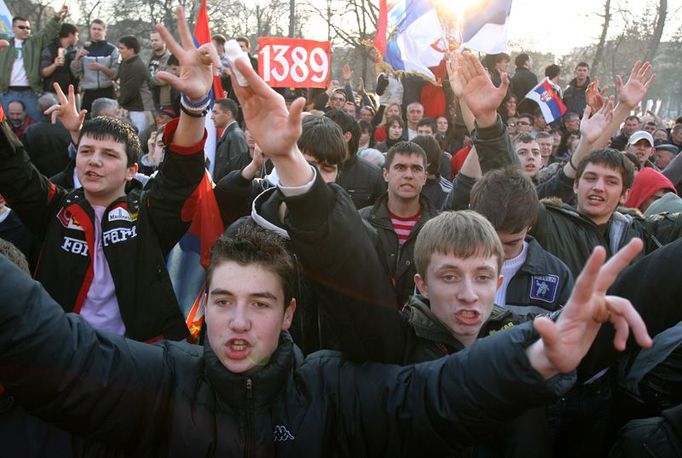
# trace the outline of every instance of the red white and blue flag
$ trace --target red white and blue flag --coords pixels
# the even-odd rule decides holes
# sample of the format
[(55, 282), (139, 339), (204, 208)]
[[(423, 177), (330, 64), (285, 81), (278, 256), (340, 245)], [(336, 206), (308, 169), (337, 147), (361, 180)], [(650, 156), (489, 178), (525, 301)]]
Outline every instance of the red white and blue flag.
[(380, 0), (376, 34), (374, 45), (387, 64), (397, 71), (416, 72), (435, 80), (431, 67), (437, 67), (449, 49), (461, 47), (487, 53), (499, 53), (507, 50), (507, 28), (508, 18), (511, 7), (511, 0), (480, 0), (474, 3), (458, 4), (458, 0), (451, 0), (447, 2), (440, 0)]
[(525, 97), (534, 101), (538, 104), (546, 122), (549, 123), (559, 120), (568, 109), (563, 102), (560, 95), (560, 88), (558, 87), (546, 77), (534, 88)]
[[(225, 230), (213, 191), (214, 184), (207, 170), (202, 180), (185, 204), (182, 210), (182, 220), (192, 222), (187, 232), (167, 256), (167, 266), (176, 295), (190, 332), (190, 339), (196, 341), (203, 323), (205, 282), (205, 270), (208, 265), (211, 247)], [(206, 6), (206, 0), (202, 0), (195, 24), (194, 41), (197, 46), (211, 42), (211, 37)], [(216, 141), (216, 128), (208, 115), (206, 121), (207, 138), (205, 144), (205, 155), (214, 163)], [(212, 106), (214, 100), (225, 96), (219, 76), (214, 76), (213, 89), (210, 94)]]

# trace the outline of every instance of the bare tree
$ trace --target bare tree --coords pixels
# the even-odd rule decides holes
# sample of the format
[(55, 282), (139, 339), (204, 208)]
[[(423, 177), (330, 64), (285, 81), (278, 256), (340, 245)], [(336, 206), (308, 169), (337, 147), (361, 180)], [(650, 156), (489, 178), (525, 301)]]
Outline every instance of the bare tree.
[(361, 76), (367, 80), (368, 65), (372, 50), (370, 44), (375, 35), (378, 15), (378, 2), (370, 0), (347, 0), (343, 2), (334, 2), (328, 0), (323, 10), (309, 0), (307, 4), (313, 13), (327, 23), (329, 30), (333, 31), (334, 37), (352, 48), (361, 55)]
[(609, 28), (611, 20), (611, 0), (605, 0), (604, 7), (604, 11), (603, 16), (604, 20), (600, 37), (596, 49), (594, 58), (592, 62), (591, 70), (593, 75), (598, 74), (599, 66), (600, 65), (604, 55), (604, 50), (606, 43)]
[(659, 3), (656, 16), (653, 34), (652, 34), (647, 51), (643, 60), (652, 62), (656, 55), (663, 34), (667, 13), (667, 0), (659, 0)]

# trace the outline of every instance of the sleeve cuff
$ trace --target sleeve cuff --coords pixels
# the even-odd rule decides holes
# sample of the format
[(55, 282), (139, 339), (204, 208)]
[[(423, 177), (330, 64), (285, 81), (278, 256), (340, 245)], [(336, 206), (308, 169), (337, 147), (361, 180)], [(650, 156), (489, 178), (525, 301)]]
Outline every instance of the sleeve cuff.
[(317, 175), (317, 171), (315, 167), (310, 166), (313, 172), (312, 179), (307, 183), (303, 185), (294, 187), (284, 186), (280, 184), (278, 186), (279, 189), (285, 197), (293, 197), (302, 195), (306, 193), (312, 189), (314, 183)]
[(498, 137), (503, 134), (505, 130), (505, 126), (502, 122), (500, 115), (498, 113), (497, 119), (495, 124), (491, 126), (482, 128), (475, 123), (476, 131), (475, 135), (481, 140), (489, 140)]

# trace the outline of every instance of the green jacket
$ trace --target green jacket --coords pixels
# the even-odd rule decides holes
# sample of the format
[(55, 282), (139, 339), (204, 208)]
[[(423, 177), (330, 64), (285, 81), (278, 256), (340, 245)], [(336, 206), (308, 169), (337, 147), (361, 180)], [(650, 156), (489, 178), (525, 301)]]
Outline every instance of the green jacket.
[[(40, 62), (42, 50), (50, 44), (57, 36), (62, 24), (62, 19), (55, 16), (47, 22), (42, 30), (26, 39), (23, 44), (24, 64), (28, 80), (33, 90), (38, 93), (42, 92), (42, 79), (40, 73)], [(4, 94), (8, 91), (11, 75), (12, 68), (16, 54), (13, 37), (6, 34), (0, 34), (0, 39), (9, 40), (10, 46), (0, 51), (0, 93)]]

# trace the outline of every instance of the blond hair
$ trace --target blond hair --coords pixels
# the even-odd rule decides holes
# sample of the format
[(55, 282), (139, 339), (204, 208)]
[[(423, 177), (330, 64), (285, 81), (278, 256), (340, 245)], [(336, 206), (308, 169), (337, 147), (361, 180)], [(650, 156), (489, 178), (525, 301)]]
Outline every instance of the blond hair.
[(471, 210), (445, 212), (427, 222), (420, 231), (417, 237), (414, 250), (414, 260), (416, 269), (420, 276), (425, 277), (432, 254), (437, 252), (442, 254), (465, 258), (473, 256), (497, 257), (498, 274), (504, 258), (503, 246), (492, 225), (485, 217)]

